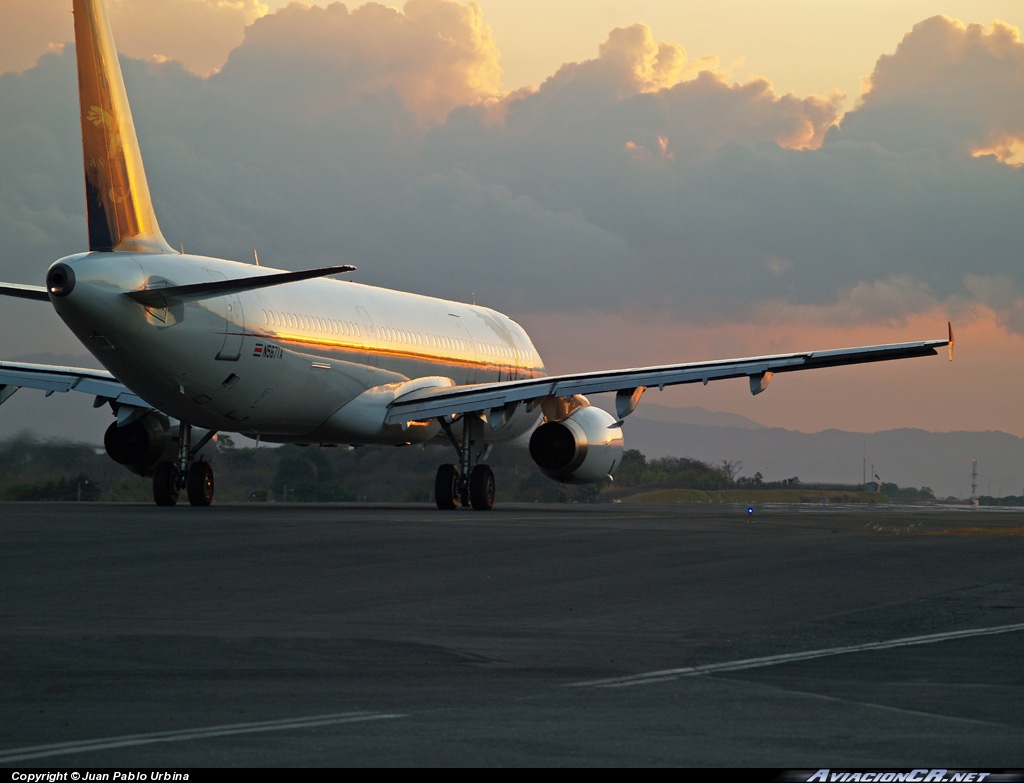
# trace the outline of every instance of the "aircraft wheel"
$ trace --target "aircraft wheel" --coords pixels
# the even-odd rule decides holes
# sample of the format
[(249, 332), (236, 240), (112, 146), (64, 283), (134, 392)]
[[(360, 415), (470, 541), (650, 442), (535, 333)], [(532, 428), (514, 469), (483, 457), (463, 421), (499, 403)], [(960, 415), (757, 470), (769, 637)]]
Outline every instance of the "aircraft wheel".
[(487, 465), (477, 465), (472, 471), (470, 478), (470, 488), (469, 492), (471, 505), (474, 510), (489, 510), (493, 508), (495, 497), (495, 481), (492, 469)]
[(214, 478), (212, 468), (208, 462), (193, 462), (189, 469), (186, 485), (189, 502), (193, 506), (210, 506), (214, 493)]
[(444, 464), (438, 467), (435, 482), (435, 499), (437, 507), (442, 510), (451, 510), (457, 508), (459, 501), (459, 490), (458, 483), (459, 473), (457, 467), (452, 464)]
[(156, 467), (153, 479), (153, 496), (155, 503), (159, 506), (173, 506), (177, 503), (179, 492), (177, 480), (178, 472), (177, 466), (167, 461), (159, 462)]

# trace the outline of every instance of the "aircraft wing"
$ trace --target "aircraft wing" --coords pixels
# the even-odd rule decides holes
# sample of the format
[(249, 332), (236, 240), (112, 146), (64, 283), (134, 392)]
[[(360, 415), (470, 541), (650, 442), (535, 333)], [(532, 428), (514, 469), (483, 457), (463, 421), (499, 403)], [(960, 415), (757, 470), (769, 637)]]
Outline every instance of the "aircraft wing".
[(121, 405), (147, 409), (152, 407), (108, 372), (103, 370), (10, 362), (0, 362), (0, 405), (20, 388), (30, 388), (46, 391), (48, 397), (51, 393), (75, 391), (95, 395), (101, 402), (111, 400)]
[(424, 420), (449, 415), (480, 411), (493, 411), (526, 401), (535, 401), (549, 396), (567, 398), (573, 395), (616, 392), (616, 408), (620, 419), (633, 412), (644, 389), (732, 378), (749, 377), (752, 394), (764, 391), (773, 373), (786, 372), (935, 355), (940, 347), (949, 346), (952, 359), (953, 334), (950, 326), (948, 339), (774, 355), (767, 356), (562, 375), (533, 379), (418, 390), (398, 398), (389, 406), (386, 422), (390, 424)]

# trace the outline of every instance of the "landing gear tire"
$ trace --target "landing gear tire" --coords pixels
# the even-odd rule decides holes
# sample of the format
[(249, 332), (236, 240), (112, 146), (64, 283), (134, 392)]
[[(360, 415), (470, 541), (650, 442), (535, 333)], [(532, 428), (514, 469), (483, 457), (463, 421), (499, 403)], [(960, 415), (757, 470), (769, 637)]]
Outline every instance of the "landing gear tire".
[(457, 467), (452, 464), (443, 464), (438, 469), (435, 481), (435, 501), (439, 510), (453, 510), (458, 506), (460, 498), (459, 483), (459, 473)]
[(173, 463), (166, 461), (158, 463), (156, 467), (153, 479), (153, 496), (155, 503), (159, 506), (174, 506), (177, 502), (179, 494), (178, 481), (178, 469)]
[(188, 499), (192, 506), (201, 507), (210, 506), (214, 493), (214, 478), (212, 468), (208, 462), (193, 462), (189, 467), (186, 484)]
[(493, 508), (495, 497), (495, 481), (492, 469), (487, 465), (476, 465), (470, 475), (469, 497), (473, 510), (489, 510)]

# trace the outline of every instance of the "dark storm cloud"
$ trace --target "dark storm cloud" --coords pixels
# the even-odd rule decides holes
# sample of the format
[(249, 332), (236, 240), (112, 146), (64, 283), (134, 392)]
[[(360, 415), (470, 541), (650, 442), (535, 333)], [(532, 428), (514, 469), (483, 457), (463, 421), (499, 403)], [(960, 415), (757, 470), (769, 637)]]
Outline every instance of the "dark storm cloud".
[[(912, 30), (894, 55), (879, 61), (869, 94), (837, 130), (838, 99), (777, 94), (766, 80), (733, 85), (706, 62), (689, 62), (681, 46), (659, 42), (641, 25), (615, 30), (592, 61), (568, 64), (536, 89), (498, 95), (497, 48), (476, 6), (440, 0), (415, 0), (401, 12), (379, 7), (288, 8), (256, 22), (220, 73), (201, 79), (177, 64), (125, 60), (126, 77), (162, 228), (171, 244), (195, 252), (248, 260), (256, 247), (263, 263), (294, 268), (341, 261), (358, 265), (360, 281), (482, 302), (512, 312), (646, 308), (704, 322), (791, 314), (834, 322), (891, 321), (936, 307), (997, 306), (1011, 328), (1024, 327), (1015, 296), (998, 298), (989, 292), (1023, 287), (1014, 254), (1024, 238), (1017, 211), (1022, 170), (971, 153), (1022, 128), (1011, 104), (1020, 91), (1021, 44), (1001, 27), (987, 31), (932, 19)], [(69, 48), (23, 73), (0, 76), (0, 226), (6, 246), (0, 265), (2, 279), (36, 283), (52, 259), (83, 248), (85, 236), (72, 53)], [(929, 43), (944, 40), (940, 55)]]

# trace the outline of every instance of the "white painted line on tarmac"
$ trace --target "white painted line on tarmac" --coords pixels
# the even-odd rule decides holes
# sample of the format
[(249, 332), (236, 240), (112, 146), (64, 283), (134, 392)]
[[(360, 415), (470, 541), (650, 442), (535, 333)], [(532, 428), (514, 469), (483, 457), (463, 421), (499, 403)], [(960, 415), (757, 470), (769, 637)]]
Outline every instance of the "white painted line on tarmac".
[(181, 742), (225, 736), (297, 729), (400, 718), (406, 715), (365, 712), (348, 712), (283, 720), (225, 725), (183, 730), (130, 735), (108, 738), (43, 745), (0, 751), (0, 764), (24, 761), (49, 757), (159, 743)]
[(573, 683), (569, 683), (567, 687), (627, 687), (724, 672), (740, 671), (853, 653), (931, 644), (954, 640), (1010, 633), (1024, 630), (1024, 623), (903, 638), (886, 641), (783, 654), (772, 656), (650, 672), (635, 675)]

